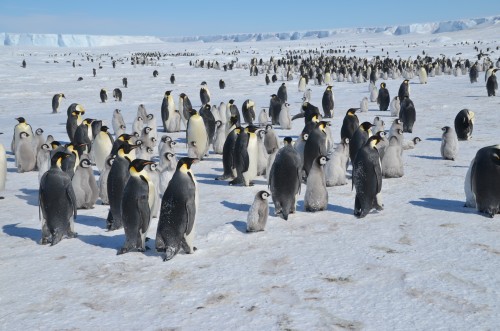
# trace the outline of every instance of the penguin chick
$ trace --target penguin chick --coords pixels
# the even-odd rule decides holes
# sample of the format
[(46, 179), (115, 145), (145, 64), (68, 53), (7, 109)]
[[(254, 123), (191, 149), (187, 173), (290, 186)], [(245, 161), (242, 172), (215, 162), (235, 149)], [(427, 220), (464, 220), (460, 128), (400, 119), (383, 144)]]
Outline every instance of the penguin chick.
[(441, 155), (443, 159), (450, 160), (454, 160), (456, 159), (459, 147), (458, 142), (458, 138), (453, 128), (449, 127), (450, 126), (446, 126), (442, 128), (443, 133), (442, 137), (441, 150)]
[(247, 232), (251, 232), (264, 231), (267, 221), (269, 212), (269, 208), (268, 203), (269, 192), (263, 190), (258, 192), (255, 196), (253, 203), (250, 208), (248, 213), (247, 220)]
[(328, 201), (328, 192), (326, 188), (326, 183), (324, 170), (324, 166), (329, 159), (323, 155), (319, 155), (316, 159), (311, 168), (307, 177), (307, 183), (306, 190), (304, 198), (304, 207), (305, 211), (312, 212), (321, 211), (327, 209)]

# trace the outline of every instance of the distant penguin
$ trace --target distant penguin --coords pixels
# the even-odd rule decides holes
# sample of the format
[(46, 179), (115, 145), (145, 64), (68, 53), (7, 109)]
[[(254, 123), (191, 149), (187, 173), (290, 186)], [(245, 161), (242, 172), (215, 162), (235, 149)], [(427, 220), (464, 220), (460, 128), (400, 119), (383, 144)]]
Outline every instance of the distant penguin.
[(125, 133), (126, 127), (125, 122), (121, 113), (121, 109), (115, 109), (113, 113), (112, 120), (112, 126), (115, 137), (118, 137), (124, 133)]
[(378, 98), (378, 90), (374, 84), (371, 88), (370, 95), (370, 102), (376, 102)]
[(15, 152), (15, 164), (18, 172), (20, 173), (32, 171), (36, 168), (36, 151), (33, 145), (33, 136), (28, 133), (23, 131), (18, 134), (20, 138), (17, 144)]
[(287, 103), (283, 103), (280, 110), (279, 119), (280, 126), (282, 130), (289, 130), (292, 128), (292, 124), (291, 119), (289, 106), (291, 105)]
[(107, 189), (107, 182), (112, 163), (113, 163), (114, 159), (115, 156), (110, 154), (106, 159), (105, 163), (105, 167), (103, 171), (101, 173), (99, 177), (98, 185), (99, 189), (99, 198), (101, 199), (101, 203), (104, 205), (109, 205), (109, 201)]
[(425, 67), (423, 66), (421, 66), (418, 73), (419, 77), (420, 84), (427, 84), (427, 72)]
[(500, 190), (498, 189), (500, 186), (500, 145), (495, 145), (482, 148), (476, 153), (475, 159), (472, 168), (471, 175), (472, 191), (475, 197), (476, 203), (476, 207), (479, 212), (483, 213), (492, 218), (500, 212)]
[(279, 124), (279, 114), (281, 110), (281, 107), (282, 103), (279, 97), (275, 94), (271, 95), (269, 110), (269, 115), (270, 113), (272, 125), (275, 125)]
[(400, 120), (403, 122), (403, 132), (407, 132), (412, 133), (414, 124), (416, 120), (416, 114), (415, 107), (412, 100), (407, 97), (405, 97), (401, 104), (401, 109), (399, 115)]
[(215, 154), (223, 154), (223, 148), (226, 137), (225, 131), (225, 127), (222, 122), (219, 119), (215, 124), (216, 128), (215, 139), (214, 137), (213, 146), (213, 150)]
[(325, 172), (326, 186), (328, 187), (345, 185), (348, 183), (347, 178), (347, 173), (346, 173), (349, 157), (349, 138), (344, 138), (337, 146), (325, 166)]
[(248, 126), (239, 134), (235, 144), (234, 157), (234, 167), (236, 171), (236, 178), (229, 183), (231, 185), (238, 185), (251, 186), (253, 185), (253, 181), (257, 175), (258, 151), (258, 140), (255, 132), (257, 128), (254, 126)]
[(379, 110), (382, 111), (387, 111), (389, 107), (390, 101), (390, 97), (388, 89), (386, 87), (386, 82), (385, 84), (384, 82), (380, 84), (380, 88), (378, 92), (377, 102), (379, 105)]
[(189, 155), (189, 157), (196, 158), (200, 160), (204, 158), (208, 151), (209, 147), (209, 139), (204, 121), (203, 119), (196, 110), (191, 110), (191, 114), (187, 124), (186, 139), (188, 146), (192, 146), (193, 155)]
[(248, 99), (246, 100), (245, 100), (242, 106), (242, 113), (244, 120), (247, 125), (253, 125), (253, 124), (255, 120), (255, 104), (252, 100)]
[(285, 142), (284, 147), (277, 152), (268, 175), (270, 189), (273, 202), (275, 206), (275, 214), (279, 215), (287, 221), (290, 213), (295, 213), (298, 194), (300, 193), (302, 179), (301, 178), (301, 162), (299, 153), (292, 147), (292, 138), (288, 137), (284, 140)]
[(37, 168), (38, 170), (38, 180), (40, 181), (44, 173), (50, 169), (50, 162), (51, 146), (48, 144), (43, 144), (38, 151), (36, 159)]
[(496, 90), (498, 89), (498, 85), (496, 75), (496, 71), (499, 70), (495, 68), (490, 75), (487, 80), (486, 86), (488, 97), (497, 95), (496, 94)]
[(398, 178), (403, 176), (404, 172), (402, 156), (402, 149), (401, 145), (396, 136), (392, 136), (389, 141), (389, 145), (385, 150), (384, 155), (381, 161), (382, 171), (382, 175), (386, 178)]
[(390, 106), (391, 116), (395, 117), (399, 117), (400, 109), (400, 104), (399, 97), (397, 96), (395, 97), (394, 97), (390, 104)]
[(181, 248), (188, 254), (192, 254), (196, 249), (193, 244), (195, 233), (195, 225), (198, 202), (198, 190), (195, 178), (191, 170), (192, 165), (196, 159), (188, 158), (181, 158), (178, 163), (176, 171), (173, 176), (163, 196), (157, 230), (156, 239), (156, 250), (165, 254), (163, 259), (166, 261), (171, 259), (178, 253)]
[(159, 74), (158, 70), (154, 70), (153, 73), (153, 77), (156, 78)]
[(107, 96), (107, 92), (103, 87), (100, 91), (100, 99), (102, 103), (105, 103), (106, 102), (108, 98)]
[(62, 93), (57, 93), (59, 94), (55, 94), (52, 99), (52, 113), (58, 113), (58, 110), (62, 100), (62, 98), (65, 98), (65, 95)]
[(380, 139), (378, 135), (375, 135), (370, 137), (363, 147), (359, 150), (353, 163), (352, 182), (356, 192), (354, 211), (354, 215), (359, 218), (363, 218), (374, 208), (381, 211), (383, 207), (381, 196), (382, 180), (382, 175), (381, 164), (379, 154), (375, 146)]
[(359, 126), (359, 120), (355, 113), (359, 109), (357, 108), (349, 108), (351, 109), (347, 110), (346, 114), (343, 120), (343, 124), (342, 125), (340, 135), (341, 133), (341, 140), (346, 139), (344, 138), (352, 139), (352, 136)]
[(401, 83), (399, 90), (398, 91), (398, 97), (400, 101), (401, 104), (405, 98), (406, 97), (410, 98), (410, 90), (409, 81), (410, 80), (406, 79)]
[(39, 190), (39, 202), (40, 216), (42, 223), (42, 235), (41, 244), (48, 244), (55, 245), (64, 238), (75, 238), (77, 234), (74, 230), (74, 222), (77, 216), (76, 199), (71, 182), (71, 180), (67, 174), (61, 170), (61, 165), (62, 159), (69, 156), (63, 152), (58, 152), (51, 158), (51, 167), (41, 178)]
[(443, 135), (442, 133), (441, 152), (441, 156), (446, 160), (456, 160), (459, 148), (458, 139), (454, 129), (448, 126), (442, 127)]
[(21, 138), (20, 133), (24, 132), (28, 133), (29, 136), (33, 138), (34, 134), (31, 125), (27, 123), (24, 117), (19, 117), (15, 119), (19, 122), (15, 125), (14, 130), (13, 136), (11, 144), (11, 149), (12, 153), (16, 153), (17, 145)]
[(258, 192), (255, 196), (254, 200), (249, 210), (247, 217), (247, 232), (253, 232), (264, 231), (267, 221), (269, 212), (269, 208), (268, 203), (269, 192), (263, 190)]
[(170, 77), (170, 83), (173, 84), (175, 83), (175, 76), (173, 72)]
[(307, 86), (306, 80), (304, 76), (301, 76), (298, 83), (298, 91), (300, 92), (304, 92), (306, 89), (306, 84)]
[(201, 84), (200, 90), (199, 95), (200, 93), (200, 98), (202, 106), (207, 104), (210, 103), (210, 93), (208, 89), (207, 84), (204, 80)]
[[(0, 195), (5, 189), (6, 180), (7, 172), (7, 166), (6, 151), (4, 145), (0, 143)], [(0, 200), (1, 199), (5, 198), (2, 196), (0, 196)], [(4, 134), (2, 133), (0, 133), (0, 134)]]
[(234, 103), (234, 99), (230, 99), (226, 107), (226, 118), (228, 119), (226, 123), (226, 128), (228, 131), (232, 124), (230, 120), (233, 117), (237, 118), (236, 119), (236, 126), (240, 126), (241, 124), (241, 118), (240, 113), (238, 108)]
[(475, 116), (475, 113), (467, 109), (462, 109), (455, 118), (454, 123), (455, 131), (459, 140), (470, 140), (471, 138)]
[(115, 88), (113, 91), (113, 96), (115, 99), (115, 101), (117, 101), (121, 102), (122, 100), (122, 92), (119, 88)]
[(77, 209), (92, 209), (99, 196), (99, 191), (96, 180), (93, 174), (92, 165), (87, 155), (82, 155), (80, 162), (75, 171), (75, 173), (71, 180), (76, 199), (76, 203)]
[(106, 159), (111, 152), (114, 142), (114, 140), (111, 135), (107, 132), (108, 128), (107, 126), (102, 126), (100, 133), (96, 137), (92, 143), (92, 157), (98, 169), (99, 173), (103, 172), (105, 168)]
[(471, 84), (473, 83), (477, 83), (478, 77), (479, 75), (477, 66), (477, 62), (474, 64), (473, 64), (469, 71), (469, 76)]
[(267, 85), (271, 84), (270, 83), (270, 79), (268, 75), (269, 74), (266, 74), (265, 79), (266, 86)]
[(363, 97), (363, 98), (360, 103), (360, 112), (368, 112), (369, 108), (368, 103), (368, 99), (367, 97)]
[(225, 89), (226, 84), (225, 83), (223, 79), (220, 79), (219, 82), (219, 88), (221, 89)]
[(476, 199), (473, 192), (472, 191), (472, 170), (476, 159), (472, 159), (472, 160), (466, 174), (464, 181), (464, 192), (466, 200), (465, 203), (464, 207), (472, 208), (476, 208)]
[(268, 123), (269, 119), (267, 110), (264, 108), (262, 108), (259, 114), (258, 121), (260, 126), (264, 126), (265, 127)]
[(136, 159), (129, 164), (129, 177), (125, 185), (121, 205), (121, 211), (123, 224), (125, 235), (125, 242), (122, 248), (117, 253), (122, 254), (133, 251), (145, 252), (146, 248), (145, 243), (147, 234), (152, 216), (151, 210), (153, 202), (154, 187), (146, 169), (147, 166), (155, 163), (148, 160)]
[(349, 141), (349, 156), (352, 163), (356, 158), (357, 153), (361, 150), (366, 143), (368, 139), (373, 135), (371, 129), (373, 125), (368, 122), (363, 122), (354, 133), (352, 137)]
[(123, 77), (122, 80), (122, 84), (124, 88), (127, 88), (128, 86), (128, 81), (127, 77)]
[(310, 212), (322, 211), (327, 209), (328, 201), (328, 192), (326, 188), (326, 181), (325, 176), (324, 167), (328, 160), (328, 158), (324, 155), (319, 155), (313, 163), (309, 172), (307, 179), (306, 190), (304, 198), (304, 210)]
[(331, 85), (328, 85), (323, 94), (322, 101), (322, 106), (325, 119), (326, 118), (331, 118), (333, 117), (334, 103), (334, 98), (333, 94), (332, 87)]

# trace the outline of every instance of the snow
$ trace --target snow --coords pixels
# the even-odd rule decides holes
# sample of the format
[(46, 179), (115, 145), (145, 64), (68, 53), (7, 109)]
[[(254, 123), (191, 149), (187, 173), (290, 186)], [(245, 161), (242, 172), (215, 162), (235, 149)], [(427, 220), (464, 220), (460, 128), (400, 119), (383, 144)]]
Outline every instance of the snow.
[[(124, 230), (104, 231), (108, 207), (97, 204), (93, 210), (80, 210), (75, 226), (78, 238), (64, 240), (52, 247), (39, 245), (41, 226), (38, 216), (38, 173), (16, 173), (13, 154), (8, 154), (8, 174), (6, 190), (1, 193), (0, 233), (2, 270), (0, 274), (0, 329), (83, 329), (141, 329), (145, 330), (178, 329), (330, 330), (334, 329), (371, 330), (494, 330), (500, 325), (499, 216), (491, 220), (464, 206), (463, 181), (472, 158), (480, 147), (497, 144), (499, 98), (487, 98), (482, 71), (478, 84), (471, 85), (467, 75), (429, 77), (427, 85), (418, 84), (418, 76), (411, 80), (411, 97), (418, 112), (413, 134), (405, 134), (406, 141), (418, 135), (423, 140), (413, 149), (404, 152), (405, 177), (383, 180), (382, 194), (385, 208), (360, 220), (353, 217), (354, 195), (350, 185), (328, 188), (328, 211), (313, 213), (303, 212), (304, 184), (295, 214), (286, 221), (275, 217), (272, 202), (265, 232), (245, 234), (247, 213), (257, 191), (267, 188), (265, 178), (258, 177), (254, 187), (235, 187), (213, 179), (222, 173), (221, 155), (212, 155), (192, 167), (199, 186), (200, 199), (194, 244), (198, 249), (193, 255), (180, 254), (166, 263), (153, 248), (157, 222), (154, 218), (148, 233), (150, 252), (115, 255), (124, 242)], [(491, 58), (496, 60), (500, 24), (453, 32), (443, 32), (441, 42), (431, 34), (400, 37), (383, 34), (334, 34), (322, 39), (260, 42), (256, 51), (253, 42), (235, 44), (225, 39), (212, 48), (202, 43), (125, 45), (100, 47), (97, 41), (93, 49), (68, 48), (62, 52), (59, 45), (0, 47), (0, 78), (3, 82), (0, 103), (0, 142), (9, 149), (16, 116), (24, 116), (34, 129), (40, 127), (60, 141), (66, 141), (66, 108), (75, 101), (85, 106), (87, 117), (102, 119), (109, 125), (115, 108), (121, 108), (129, 128), (140, 103), (158, 117), (164, 90), (173, 90), (175, 102), (182, 91), (189, 96), (195, 108), (199, 108), (199, 83), (206, 80), (214, 105), (234, 98), (239, 109), (246, 98), (254, 99), (257, 111), (269, 105), (269, 95), (276, 93), (282, 81), (266, 86), (263, 75), (253, 77), (241, 66), (254, 57), (266, 59), (283, 55), (279, 50), (334, 48), (360, 44), (352, 55), (372, 57), (389, 53), (390, 57), (414, 58), (424, 52), (433, 57), (447, 56), (475, 60), (475, 45), (449, 41), (481, 40), (480, 49), (492, 48)], [(456, 114), (465, 107), (477, 114), (472, 141), (461, 141), (457, 161), (440, 159), (441, 127), (452, 124)], [(345, 110), (356, 106), (368, 94), (367, 83), (334, 82), (335, 104), (332, 132), (337, 143)], [(113, 70), (110, 58), (125, 59), (135, 52), (154, 51), (171, 54), (186, 51), (197, 56), (165, 56), (153, 66), (132, 66), (128, 60), (119, 61)], [(239, 50), (237, 66), (231, 71), (190, 67), (188, 62), (200, 59), (226, 61), (227, 54)], [(291, 115), (297, 114), (302, 97), (295, 80), (287, 82)], [(392, 120), (389, 112), (379, 112), (376, 103), (369, 103), (369, 112), (358, 114), (361, 123), (380, 115), (388, 128)], [(121, 88), (124, 102), (99, 103), (99, 90)], [(59, 114), (51, 114), (51, 97), (60, 91), (66, 95)], [(275, 129), (281, 138), (290, 135), (297, 138), (304, 124), (296, 119), (290, 131)], [(173, 134), (178, 155), (186, 155), (185, 132)], [(313, 104), (319, 106), (325, 86), (310, 85)], [(393, 98), (402, 82), (402, 77), (385, 81)], [(99, 61), (103, 65), (94, 78), (91, 73)], [(129, 88), (121, 87), (121, 77), (128, 77)], [(221, 77), (227, 83), (224, 91), (217, 88)], [(170, 73), (175, 73), (176, 85), (169, 84)], [(94, 63), (87, 61), (86, 53), (96, 59)], [(160, 72), (156, 79), (151, 75), (154, 69)], [(71, 67), (72, 59), (82, 66)], [(19, 67), (24, 58), (28, 68)], [(80, 47), (81, 39), (71, 44)]]

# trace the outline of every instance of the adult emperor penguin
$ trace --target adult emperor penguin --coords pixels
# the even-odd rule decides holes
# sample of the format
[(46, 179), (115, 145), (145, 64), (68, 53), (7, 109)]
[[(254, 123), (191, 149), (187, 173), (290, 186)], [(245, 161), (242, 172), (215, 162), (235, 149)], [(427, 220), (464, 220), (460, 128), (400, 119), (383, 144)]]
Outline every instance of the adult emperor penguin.
[(115, 99), (115, 101), (117, 101), (121, 102), (122, 100), (122, 92), (119, 88), (115, 88), (113, 91), (113, 96)]
[(170, 81), (172, 85), (173, 84), (175, 83), (175, 76), (173, 72), (170, 77)]
[(67, 119), (66, 125), (66, 129), (70, 142), (73, 142), (74, 140), (75, 133), (78, 127), (83, 121), (81, 117), (81, 112), (75, 110), (71, 112)]
[(326, 182), (324, 168), (325, 165), (329, 159), (324, 155), (319, 155), (314, 161), (312, 165), (308, 176), (307, 177), (306, 190), (304, 198), (304, 210), (310, 212), (322, 211), (327, 209), (328, 201), (328, 192), (326, 188)]
[(194, 153), (193, 157), (202, 160), (208, 152), (209, 146), (209, 140), (205, 124), (203, 119), (196, 110), (192, 109), (190, 117), (187, 124), (186, 136), (186, 140), (188, 145), (194, 143), (192, 151)]
[[(209, 145), (212, 145), (215, 137), (216, 125), (216, 120), (214, 115), (212, 112), (210, 104), (206, 104), (200, 109), (199, 114), (202, 118), (207, 132), (208, 142)], [(208, 149), (207, 152), (208, 154)]]
[(317, 157), (321, 155), (326, 155), (328, 151), (327, 144), (328, 140), (327, 127), (331, 124), (325, 121), (321, 121), (316, 124), (314, 129), (310, 132), (305, 144), (304, 151), (303, 168), (306, 177), (307, 177), (312, 166)]
[(352, 136), (359, 126), (359, 120), (355, 113), (359, 109), (355, 108), (349, 108), (351, 109), (347, 110), (346, 114), (343, 120), (343, 124), (342, 125), (340, 135), (341, 133), (341, 140), (344, 140), (345, 138), (352, 139)]
[(121, 201), (122, 201), (124, 187), (130, 175), (129, 172), (129, 167), (130, 163), (133, 159), (131, 153), (138, 145), (131, 145), (127, 142), (124, 142), (119, 148), (116, 156), (113, 162), (108, 176), (107, 187), (110, 208), (106, 222), (107, 226), (107, 230), (111, 231), (112, 230), (120, 229), (122, 226)]
[(94, 174), (93, 176), (92, 164), (86, 153), (80, 158), (80, 162), (78, 166), (72, 179), (72, 184), (76, 199), (76, 203), (77, 209), (92, 209), (99, 196), (99, 191), (96, 180)]
[(302, 163), (298, 152), (293, 148), (291, 136), (284, 139), (284, 146), (278, 151), (276, 155), (268, 176), (270, 189), (273, 202), (275, 206), (275, 214), (280, 216), (287, 220), (290, 213), (294, 213), (296, 209), (297, 197), (300, 191), (301, 183), (301, 167)]
[(269, 212), (269, 208), (268, 203), (269, 192), (262, 190), (257, 193), (247, 215), (247, 232), (253, 232), (264, 231), (267, 221)]
[(112, 120), (112, 126), (115, 137), (118, 137), (124, 133), (125, 133), (126, 127), (124, 119), (120, 109), (115, 109), (113, 113)]
[(92, 143), (92, 151), (93, 159), (101, 175), (105, 168), (106, 159), (111, 152), (114, 142), (114, 140), (111, 135), (108, 131), (108, 126), (102, 126), (100, 133), (96, 137)]
[(106, 89), (102, 88), (100, 91), (100, 99), (102, 103), (105, 103), (107, 101), (108, 97), (107, 98), (107, 93)]
[(92, 130), (91, 125), (94, 120), (93, 119), (89, 119), (87, 118), (78, 126), (75, 132), (74, 137), (72, 141), (75, 145), (75, 146), (79, 146), (84, 145), (83, 151), (89, 152), (91, 150), (92, 138)]
[(170, 260), (178, 253), (181, 248), (188, 254), (192, 254), (196, 249), (193, 244), (195, 233), (195, 224), (198, 202), (198, 190), (196, 181), (194, 175), (191, 170), (191, 166), (197, 160), (192, 158), (181, 158), (178, 163), (176, 171), (173, 176), (163, 196), (157, 230), (156, 239), (156, 250), (159, 252), (164, 252), (164, 261)]
[(219, 88), (221, 89), (225, 89), (226, 84), (225, 83), (223, 79), (220, 79), (219, 82)]
[(455, 131), (459, 140), (470, 140), (471, 138), (475, 116), (474, 112), (467, 109), (462, 109), (455, 118), (454, 123)]
[(479, 212), (483, 213), (492, 218), (500, 212), (500, 190), (498, 189), (500, 186), (500, 144), (486, 147), (480, 149), (476, 154), (471, 173), (471, 179), (472, 191), (475, 196), (476, 203), (476, 207)]
[(420, 84), (427, 84), (427, 71), (425, 67), (426, 66), (421, 66), (418, 73), (419, 77)]
[(323, 94), (322, 101), (322, 106), (325, 119), (326, 118), (331, 118), (333, 117), (334, 103), (334, 99), (333, 94), (332, 87), (330, 84), (325, 90)]
[(200, 98), (202, 105), (202, 106), (207, 104), (210, 103), (210, 93), (208, 89), (207, 84), (204, 80), (201, 84), (200, 90), (199, 95), (200, 93)]
[(386, 83), (382, 82), (380, 85), (380, 88), (378, 93), (377, 102), (379, 105), (379, 110), (382, 111), (387, 111), (389, 107), (390, 101), (390, 95), (388, 90), (386, 87)]
[(406, 97), (410, 98), (410, 90), (409, 81), (410, 80), (406, 79), (401, 83), (399, 90), (398, 91), (398, 97), (400, 101), (401, 104), (405, 98)]
[(271, 117), (272, 125), (276, 125), (279, 124), (279, 116), (281, 109), (282, 102), (281, 101), (279, 97), (275, 94), (271, 95), (271, 96), (269, 108), (269, 113)]
[(33, 137), (33, 131), (31, 125), (29, 125), (26, 121), (24, 117), (19, 117), (15, 119), (19, 122), (15, 125), (14, 130), (13, 136), (11, 144), (11, 149), (12, 153), (16, 153), (17, 145), (20, 139), (21, 139), (20, 134), (21, 132), (25, 132), (29, 134), (29, 136)]
[(128, 86), (128, 81), (127, 77), (123, 77), (122, 80), (122, 84), (124, 88), (127, 88)]
[(391, 102), (390, 105), (391, 116), (395, 117), (399, 117), (400, 109), (400, 104), (399, 97), (397, 96), (395, 96)]
[(236, 142), (238, 137), (241, 133), (243, 129), (235, 125), (237, 120), (234, 116), (233, 121), (232, 128), (225, 140), (223, 148), (223, 155), (222, 159), (223, 163), (223, 175), (216, 177), (216, 180), (223, 180), (236, 177), (236, 173), (235, 169), (234, 162), (236, 156), (235, 151)]
[[(240, 113), (238, 108), (234, 103), (234, 99), (230, 99), (232, 100), (229, 100), (226, 111), (229, 113), (225, 116), (229, 119), (234, 116), (237, 119), (236, 126), (240, 126), (241, 124), (241, 120)], [(228, 121), (227, 125), (231, 126), (232, 124)]]
[(366, 143), (369, 138), (372, 134), (371, 128), (374, 125), (368, 122), (363, 122), (358, 128), (355, 132), (352, 137), (349, 141), (349, 155), (352, 163), (356, 158), (356, 156), (359, 151)]
[(499, 70), (495, 68), (490, 75), (487, 80), (486, 86), (488, 97), (497, 95), (495, 91), (498, 89), (498, 85), (496, 75), (496, 71)]
[(71, 180), (67, 174), (61, 170), (61, 165), (62, 159), (68, 156), (65, 152), (58, 152), (51, 158), (51, 167), (43, 176), (40, 182), (39, 193), (39, 207), (42, 224), (42, 235), (41, 244), (49, 244), (54, 245), (61, 241), (64, 237), (73, 238), (77, 236), (74, 230), (74, 221), (77, 216), (76, 199), (71, 182)]
[(479, 75), (478, 71), (477, 62), (471, 66), (471, 67), (469, 71), (469, 76), (471, 84), (473, 83), (477, 83), (478, 75)]
[(151, 160), (135, 159), (130, 163), (129, 170), (130, 175), (124, 189), (121, 206), (122, 221), (125, 233), (125, 242), (122, 248), (117, 253), (121, 254), (133, 251), (145, 252), (146, 248), (145, 243), (147, 233), (152, 216), (152, 211), (155, 189), (154, 185), (150, 178), (146, 169), (148, 165), (155, 164)]
[(15, 152), (15, 164), (18, 172), (20, 173), (27, 172), (35, 170), (36, 164), (36, 151), (33, 145), (33, 136), (28, 133), (23, 131), (19, 133), (20, 140), (17, 143), (17, 145)]
[(412, 100), (407, 97), (405, 97), (403, 101), (401, 103), (401, 107), (399, 115), (400, 120), (403, 122), (403, 132), (407, 132), (412, 133), (413, 127), (416, 120), (416, 114), (415, 107)]
[(181, 119), (185, 127), (187, 128), (187, 122), (189, 119), (191, 112), (193, 108), (191, 102), (189, 98), (185, 93), (181, 93), (179, 96), (179, 100), (178, 104), (179, 112), (181, 116)]
[(356, 192), (354, 211), (354, 215), (359, 218), (365, 217), (369, 213), (371, 209), (375, 208), (382, 211), (383, 207), (381, 196), (382, 180), (382, 174), (380, 158), (377, 150), (376, 145), (380, 139), (379, 135), (375, 135), (370, 137), (364, 146), (359, 150), (353, 163), (352, 182)]
[(57, 93), (59, 94), (55, 94), (52, 99), (52, 113), (57, 113), (63, 97), (64, 99), (65, 97), (66, 96), (62, 93)]
[(233, 185), (241, 185), (249, 186), (253, 185), (253, 180), (257, 175), (258, 151), (258, 140), (255, 132), (258, 127), (252, 126), (248, 126), (239, 135), (236, 141), (234, 153), (234, 166), (237, 175), (235, 179), (228, 184)]
[(453, 128), (449, 127), (450, 126), (446, 126), (442, 128), (443, 134), (442, 133), (441, 151), (441, 155), (443, 159), (450, 160), (455, 160), (457, 156), (459, 147), (458, 140), (457, 136)]
[(171, 133), (174, 132), (179, 132), (180, 130), (181, 117), (179, 112), (175, 108), (175, 104), (173, 96), (171, 95), (171, 91), (166, 91), (162, 102), (161, 109), (161, 116), (163, 125), (165, 132)]
[[(6, 151), (4, 145), (0, 143), (0, 193), (4, 191), (5, 190), (5, 186), (7, 173), (7, 166)], [(1, 199), (5, 198), (2, 196), (0, 196), (0, 200)], [(0, 134), (4, 134), (2, 133), (0, 133)]]
[(247, 125), (252, 125), (255, 120), (255, 109), (254, 111), (255, 104), (252, 100), (248, 99), (246, 100), (245, 100), (242, 106), (242, 112), (243, 118)]
[(85, 110), (83, 106), (81, 104), (75, 103), (73, 103), (68, 107), (67, 112), (67, 117), (69, 118), (72, 112), (75, 111), (79, 112), (80, 116), (77, 125), (81, 124), (81, 123), (83, 120), (82, 116), (85, 114)]
[(398, 178), (404, 176), (404, 170), (402, 156), (402, 148), (401, 144), (396, 136), (392, 136), (389, 140), (389, 145), (385, 148), (384, 155), (381, 160), (382, 174), (385, 178)]
[(282, 83), (278, 90), (277, 95), (277, 96), (282, 104), (288, 101), (287, 94), (287, 89), (285, 83)]

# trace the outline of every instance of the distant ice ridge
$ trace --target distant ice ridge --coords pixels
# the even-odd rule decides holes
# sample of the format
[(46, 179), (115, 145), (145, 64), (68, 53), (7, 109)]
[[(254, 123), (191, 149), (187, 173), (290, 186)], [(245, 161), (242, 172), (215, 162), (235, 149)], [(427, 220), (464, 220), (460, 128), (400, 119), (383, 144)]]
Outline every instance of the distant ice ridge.
[(127, 44), (150, 43), (163, 43), (163, 41), (156, 37), (148, 36), (115, 36), (93, 35), (52, 34), (17, 33), (0, 33), (0, 44), (6, 46), (35, 46), (58, 47), (88, 47), (111, 46)]

